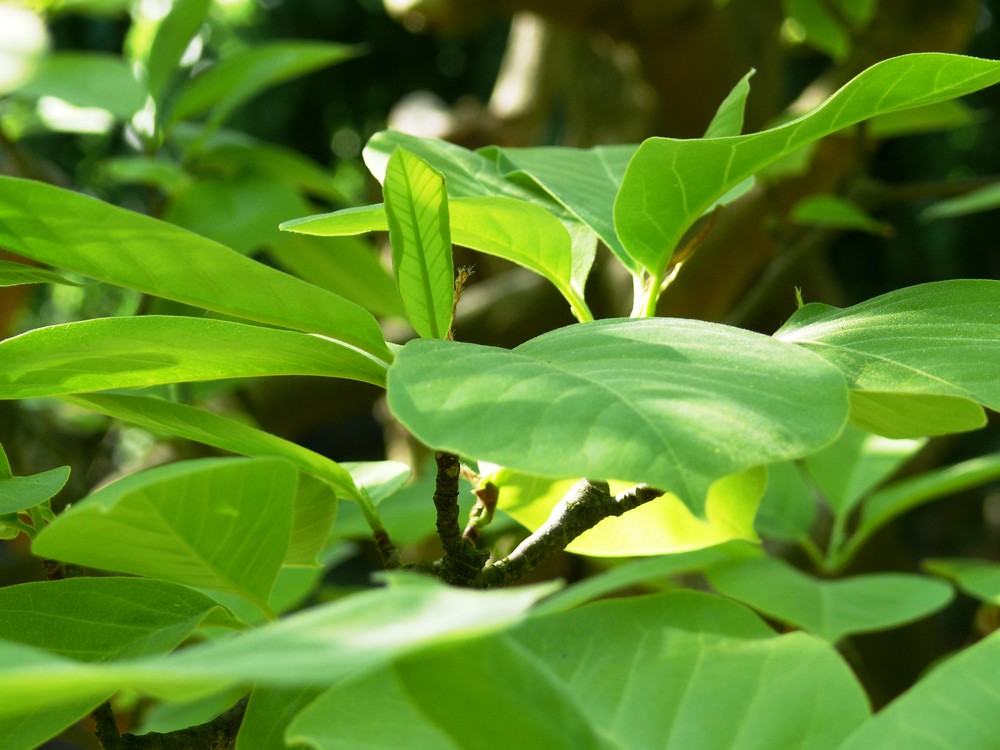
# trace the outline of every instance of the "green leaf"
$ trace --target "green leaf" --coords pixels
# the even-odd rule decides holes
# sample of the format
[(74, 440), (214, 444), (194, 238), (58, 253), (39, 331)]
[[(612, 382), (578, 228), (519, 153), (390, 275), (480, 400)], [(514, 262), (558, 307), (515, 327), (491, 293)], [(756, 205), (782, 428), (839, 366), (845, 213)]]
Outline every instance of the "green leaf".
[(281, 457), (291, 462), (302, 472), (323, 480), (337, 491), (341, 497), (356, 499), (358, 491), (347, 469), (330, 459), (294, 443), (234, 419), (225, 417), (203, 409), (145, 396), (120, 394), (88, 394), (62, 397), (64, 401), (156, 431), (160, 431), (250, 457)]
[(380, 666), (401, 655), (432, 646), (456, 642), (504, 628), (521, 619), (530, 605), (554, 589), (552, 585), (521, 587), (513, 590), (487, 592), (453, 589), (412, 575), (396, 576), (392, 586), (342, 598), (232, 637), (195, 646), (171, 655), (86, 665), (16, 643), (0, 641), (0, 719), (47, 707), (65, 705), (89, 698), (105, 698), (117, 689), (132, 688), (170, 699), (194, 699), (237, 683), (281, 687), (327, 687), (349, 675)]
[(33, 475), (16, 477), (6, 476), (0, 470), (0, 514), (14, 513), (34, 507), (54, 497), (65, 486), (70, 474), (70, 466), (63, 466)]
[[(762, 467), (755, 467), (718, 480), (711, 485), (705, 500), (704, 519), (695, 516), (676, 495), (668, 494), (655, 499), (620, 516), (607, 518), (572, 541), (566, 549), (577, 554), (596, 556), (630, 556), (672, 554), (713, 546), (735, 539), (759, 541), (754, 529), (754, 516), (764, 491), (767, 473)], [(545, 524), (556, 505), (578, 480), (551, 481), (505, 470), (489, 480), (500, 487), (499, 508), (532, 531)], [(628, 488), (616, 484), (611, 491), (617, 492)]]
[(1000, 671), (1000, 632), (995, 632), (989, 637), (961, 651), (921, 678), (917, 684), (857, 729), (837, 750), (895, 750), (900, 747), (909, 750), (994, 750), (1000, 731), (1000, 714), (997, 710), (996, 676)]
[(533, 614), (542, 615), (565, 611), (594, 600), (604, 598), (613, 593), (653, 583), (658, 583), (670, 577), (702, 572), (715, 564), (739, 559), (754, 558), (763, 554), (759, 546), (737, 541), (691, 551), (629, 561), (587, 578), (557, 592), (540, 603), (533, 610)]
[(32, 79), (17, 90), (18, 95), (36, 97), (54, 97), (77, 107), (102, 109), (122, 120), (127, 120), (144, 105), (146, 94), (144, 88), (134, 77), (128, 64), (116, 55), (91, 52), (57, 52), (49, 55), (41, 60)]
[(444, 177), (416, 156), (399, 148), (388, 161), (383, 187), (386, 217), (392, 251), (394, 277), (409, 322), (421, 337), (444, 339), (449, 334), (454, 296), (454, 275), (447, 195)]
[(314, 375), (349, 378), (380, 385), (385, 375), (382, 364), (355, 349), (320, 336), (216, 320), (170, 316), (143, 316), (127, 318), (103, 318), (36, 329), (0, 342), (0, 399), (24, 398), (60, 395), (118, 388), (130, 388), (161, 384), (271, 375)]
[(891, 236), (894, 230), (890, 224), (876, 220), (854, 202), (841, 196), (830, 194), (813, 194), (797, 202), (792, 209), (790, 217), (793, 222), (800, 224), (828, 229), (855, 230), (886, 237)]
[(755, 519), (755, 527), (761, 536), (790, 541), (800, 541), (809, 538), (816, 512), (816, 501), (813, 488), (807, 483), (804, 476), (795, 462), (782, 462), (768, 466), (767, 486)]
[(950, 218), (993, 210), (1000, 207), (1000, 181), (972, 191), (966, 194), (934, 203), (926, 208), (920, 215), (923, 220), (928, 221), (945, 218)]
[(710, 138), (737, 136), (742, 132), (745, 114), (746, 102), (750, 92), (750, 79), (756, 71), (752, 69), (740, 79), (719, 106), (703, 137)]
[(279, 689), (256, 687), (252, 694), (240, 727), (235, 750), (286, 750), (285, 730), (301, 711), (318, 697), (322, 691), (316, 688)]
[(73, 286), (83, 286), (88, 283), (72, 279), (61, 273), (19, 263), (4, 260), (0, 260), (0, 287), (6, 287), (27, 284), (34, 284), (49, 283)]
[[(955, 280), (924, 284), (888, 293), (844, 310), (814, 303), (800, 308), (774, 336), (780, 340), (797, 343), (817, 353), (841, 369), (853, 390), (866, 392), (860, 398), (852, 397), (852, 420), (864, 428), (894, 437), (916, 437), (981, 426), (986, 418), (969, 401), (1000, 410), (1000, 382), (983, 362), (1000, 361), (1000, 280)], [(918, 410), (922, 397), (929, 396), (923, 409)]]
[(297, 475), (292, 465), (281, 459), (240, 459), (189, 460), (140, 472), (101, 488), (59, 516), (37, 536), (32, 546), (35, 554), (73, 563), (235, 593), (264, 608), (289, 544)]
[(138, 578), (89, 577), (21, 584), (0, 588), (0, 638), (44, 649), (59, 655), (83, 661), (102, 661), (171, 651), (208, 618), (215, 625), (229, 622), (233, 619), (210, 598), (186, 587), (161, 581)]
[(278, 225), (289, 216), (296, 216), (308, 210), (308, 205), (294, 188), (282, 182), (257, 176), (232, 179), (202, 179), (177, 194), (167, 207), (164, 219), (222, 244), (242, 254), (246, 254), (260, 247), (269, 245), (280, 236)]
[(300, 477), (295, 504), (290, 540), (283, 564), (291, 566), (318, 567), (317, 557), (324, 548), (329, 537), (337, 512), (337, 498), (328, 485), (305, 474)]
[(839, 61), (843, 59), (849, 50), (851, 41), (849, 31), (822, 0), (781, 0), (785, 14), (796, 22), (809, 45)]
[(165, 158), (138, 157), (122, 156), (104, 160), (98, 165), (97, 180), (118, 185), (143, 185), (159, 189), (168, 196), (183, 190), (191, 183), (191, 178), (182, 166)]
[(959, 128), (976, 124), (982, 120), (981, 114), (960, 100), (948, 100), (923, 107), (886, 114), (873, 118), (866, 123), (866, 130), (871, 139), (880, 140), (909, 135), (954, 130)]
[(704, 516), (706, 495), (712, 482), (746, 468), (807, 454), (831, 442), (841, 430), (848, 410), (843, 380), (832, 368), (773, 339), (721, 325), (677, 319), (607, 320), (567, 327), (538, 337), (511, 351), (456, 342), (412, 341), (404, 346), (389, 373), (388, 399), (391, 410), (424, 444), (537, 475), (558, 478), (583, 476), (649, 484), (674, 493), (698, 515)]
[(3, 718), (3, 725), (5, 750), (36, 750), (46, 746), (46, 741), (55, 737), (87, 715), (96, 707), (111, 697), (112, 692), (107, 690), (106, 694), (69, 702), (63, 705), (21, 712), (16, 716)]
[(263, 323), (323, 334), (356, 346), (388, 362), (392, 359), (375, 319), (366, 310), (324, 290), (239, 255), (232, 250), (167, 223), (112, 206), (83, 195), (29, 180), (0, 176), (0, 244), (20, 255), (92, 278), (172, 300)]
[(241, 50), (229, 56), (187, 84), (170, 112), (171, 122), (187, 119), (209, 112), (209, 130), (216, 128), (237, 108), (270, 87), (354, 57), (360, 52), (356, 46), (314, 41), (271, 41)]
[[(518, 159), (528, 159), (533, 175), (529, 180), (512, 173), (507, 177), (504, 171), (515, 167), (507, 156), (501, 158), (490, 148), (475, 152), (437, 139), (421, 138), (393, 131), (385, 131), (374, 134), (363, 151), (365, 163), (376, 178), (383, 183), (388, 160), (397, 147), (419, 156), (445, 177), (449, 198), (488, 197), (508, 197), (536, 204), (553, 214), (564, 224), (572, 239), (572, 275), (574, 286), (582, 289), (594, 258), (595, 235), (574, 213), (540, 187), (538, 180), (545, 181), (562, 198), (572, 197), (574, 208), (582, 212), (581, 203), (596, 200), (597, 205), (608, 201), (599, 196), (609, 189), (602, 174), (607, 170), (623, 169), (629, 154), (612, 151), (595, 154), (596, 172), (579, 169), (578, 158), (590, 162), (591, 157), (580, 157), (577, 151), (553, 149), (540, 149), (541, 159), (531, 159), (533, 150), (517, 150)], [(570, 153), (568, 164), (559, 156)], [(456, 225), (452, 216), (453, 233)], [(570, 174), (557, 177), (566, 171)]]
[(808, 576), (776, 558), (762, 558), (723, 564), (708, 570), (708, 581), (720, 592), (747, 604), (772, 618), (800, 627), (832, 643), (852, 634), (886, 630), (920, 619), (945, 607), (954, 596), (950, 585), (921, 576), (898, 574), (863, 575), (834, 581), (819, 580)]
[[(800, 748), (804, 750), (831, 750), (868, 715), (867, 701), (859, 684), (831, 646), (800, 634), (778, 637), (746, 608), (720, 598), (692, 592), (672, 592), (664, 595), (613, 600), (550, 616), (532, 618), (514, 631), (483, 638), (460, 648), (440, 648), (403, 659), (391, 667), (341, 683), (322, 696), (294, 721), (285, 738), (290, 742), (306, 742), (320, 750), (342, 747), (403, 746), (417, 750), (499, 750), (510, 747), (581, 748), (627, 748), (631, 750), (748, 750), (752, 748)], [(436, 680), (462, 674), (462, 690), (449, 692), (443, 701)]]
[(944, 577), (953, 581), (961, 591), (987, 604), (1000, 607), (1000, 564), (979, 559), (936, 558), (938, 559), (925, 559), (922, 563), (923, 569), (930, 573)]
[(1000, 452), (965, 461), (905, 479), (887, 486), (872, 495), (863, 505), (857, 529), (838, 559), (839, 564), (845, 564), (872, 535), (895, 518), (912, 509), (933, 500), (949, 496), (1000, 478)]
[[(563, 225), (547, 211), (534, 204), (504, 197), (451, 198), (448, 205), (451, 235), (455, 244), (506, 259), (540, 274), (549, 280), (569, 302), (579, 320), (591, 320), (592, 316), (583, 299), (583, 283), (574, 277), (573, 254), (570, 238)], [(283, 230), (322, 236), (350, 235), (373, 231), (385, 231), (388, 227), (383, 206), (374, 205), (296, 219), (280, 225)]]
[(733, 138), (690, 140), (651, 138), (640, 145), (627, 170), (615, 204), (615, 225), (626, 252), (655, 277), (660, 279), (683, 234), (724, 193), (766, 165), (819, 138), (876, 115), (951, 99), (1000, 82), (1000, 62), (936, 53), (921, 53), (885, 60), (858, 75), (812, 112), (777, 128)]
[(169, 7), (168, 13), (158, 24), (150, 46), (148, 56), (145, 62), (146, 84), (150, 94), (159, 106), (163, 107), (165, 90), (172, 77), (176, 75), (179, 64), (192, 39), (206, 21), (211, 5), (211, 0), (175, 0)]
[(279, 266), (314, 285), (321, 287), (369, 310), (375, 315), (404, 318), (404, 311), (393, 278), (382, 262), (376, 249), (366, 242), (352, 237), (330, 238), (324, 240), (281, 234), (270, 243), (268, 253)]

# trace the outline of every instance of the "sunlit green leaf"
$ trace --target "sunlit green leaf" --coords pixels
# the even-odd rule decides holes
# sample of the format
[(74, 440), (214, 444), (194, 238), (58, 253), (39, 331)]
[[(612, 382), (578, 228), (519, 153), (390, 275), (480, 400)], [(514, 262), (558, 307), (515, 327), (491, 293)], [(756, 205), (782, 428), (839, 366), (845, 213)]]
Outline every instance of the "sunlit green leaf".
[(191, 305), (255, 321), (318, 333), (350, 343), (387, 361), (392, 360), (376, 321), (366, 310), (324, 290), (242, 256), (221, 245), (164, 222), (103, 203), (92, 198), (35, 181), (0, 176), (0, 242), (9, 250), (28, 258), (89, 277)]
[(746, 104), (750, 91), (750, 79), (756, 71), (752, 69), (741, 78), (719, 106), (703, 137), (710, 138), (737, 136), (742, 133)]
[(291, 534), (287, 552), (283, 564), (294, 566), (317, 567), (317, 557), (324, 547), (329, 537), (337, 511), (337, 497), (326, 483), (306, 475), (300, 477), (294, 510)]
[(103, 487), (64, 512), (35, 539), (32, 550), (38, 555), (97, 568), (118, 571), (239, 594), (262, 606), (266, 601), (289, 544), (297, 473), (292, 465), (282, 459), (203, 459), (166, 465), (135, 474)]
[(936, 53), (924, 53), (897, 57), (879, 63), (858, 75), (812, 112), (777, 128), (733, 138), (690, 140), (650, 138), (641, 145), (629, 165), (615, 204), (615, 227), (628, 254), (655, 277), (662, 275), (683, 234), (721, 195), (764, 166), (817, 139), (876, 115), (958, 97), (1000, 81), (1000, 62)]
[(913, 687), (861, 726), (837, 750), (895, 750), (900, 747), (909, 750), (994, 750), (1000, 731), (1000, 714), (997, 710), (996, 676), (1000, 671), (1000, 630), (987, 638), (953, 656), (924, 677)]
[(836, 438), (844, 423), (847, 409), (845, 384), (835, 370), (770, 338), (728, 327), (687, 320), (659, 319), (651, 320), (606, 320), (563, 328), (527, 342), (511, 351), (456, 342), (411, 341), (401, 350), (389, 375), (389, 406), (412, 433), (428, 445), (533, 474), (555, 478), (587, 477), (649, 484), (674, 493), (698, 515), (704, 516), (707, 488), (716, 480), (746, 468), (814, 452)]
[(947, 605), (953, 597), (953, 589), (942, 582), (921, 576), (898, 574), (863, 575), (834, 581), (824, 581), (810, 577), (776, 558), (763, 558), (722, 564), (708, 570), (708, 579), (716, 589), (757, 609), (770, 617), (802, 628), (834, 643), (851, 634), (886, 630), (925, 617)]
[(62, 580), (28, 583), (0, 588), (0, 638), (26, 644), (81, 661), (101, 661), (170, 651), (207, 619), (219, 624), (233, 620), (212, 599), (189, 588), (161, 581), (139, 578), (103, 577), (80, 577)]
[(16, 477), (6, 476), (0, 470), (0, 514), (13, 513), (31, 508), (52, 498), (64, 487), (70, 475), (70, 466), (63, 466), (33, 475)]
[(118, 388), (144, 387), (149, 385), (271, 375), (317, 375), (348, 378), (380, 385), (385, 376), (381, 364), (355, 349), (316, 335), (215, 320), (174, 316), (141, 316), (128, 318), (103, 318), (37, 329), (0, 342), (0, 399), (52, 396)]
[(0, 287), (15, 286), (25, 284), (35, 284), (50, 283), (74, 286), (81, 286), (87, 283), (75, 280), (61, 273), (19, 263), (4, 260), (0, 260)]
[(174, 0), (169, 7), (169, 12), (158, 24), (150, 46), (148, 56), (145, 61), (146, 83), (149, 92), (158, 105), (162, 106), (165, 90), (172, 77), (176, 75), (178, 66), (192, 39), (206, 21), (212, 0)]
[(120, 119), (128, 119), (144, 105), (145, 93), (143, 86), (137, 81), (127, 63), (118, 56), (93, 52), (60, 52), (49, 55), (42, 60), (31, 80), (18, 89), (18, 94), (37, 98), (54, 97), (77, 107), (103, 109)]
[(454, 272), (447, 196), (444, 177), (418, 157), (401, 149), (395, 152), (388, 162), (383, 187), (386, 217), (392, 249), (393, 272), (407, 318), (420, 337), (445, 339), (450, 329), (454, 294)]
[[(852, 307), (841, 309), (815, 303), (801, 307), (774, 336), (784, 341), (795, 342), (823, 356), (843, 371), (852, 389), (864, 392), (861, 398), (852, 399), (852, 420), (866, 429), (901, 438), (940, 434), (954, 428), (972, 429), (985, 423), (985, 416), (975, 409), (975, 403), (1000, 410), (1000, 382), (986, 363), (1000, 360), (1000, 280), (956, 280), (923, 284), (885, 294)], [(929, 396), (926, 407), (921, 410), (919, 396)]]

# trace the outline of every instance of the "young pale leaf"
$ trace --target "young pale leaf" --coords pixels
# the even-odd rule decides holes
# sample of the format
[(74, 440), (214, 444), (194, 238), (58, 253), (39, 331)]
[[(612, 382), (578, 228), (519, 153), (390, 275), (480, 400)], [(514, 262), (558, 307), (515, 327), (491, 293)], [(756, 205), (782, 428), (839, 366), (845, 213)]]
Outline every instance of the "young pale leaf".
[(762, 558), (723, 564), (708, 570), (709, 581), (720, 592), (745, 603), (773, 618), (805, 629), (834, 644), (850, 634), (890, 629), (927, 616), (945, 607), (954, 596), (951, 586), (923, 576), (896, 574), (865, 575), (834, 581), (824, 581), (812, 578), (776, 558)]
[(857, 729), (838, 750), (971, 750), (995, 750), (1000, 730), (1000, 713), (997, 709), (996, 675), (1000, 672), (1000, 631), (996, 631), (988, 637), (953, 656), (920, 679), (917, 684)]
[(756, 71), (752, 69), (741, 78), (719, 106), (703, 137), (708, 138), (713, 138), (737, 136), (742, 133), (746, 104), (750, 91), (750, 79)]
[[(706, 498), (704, 519), (695, 516), (677, 496), (670, 494), (655, 499), (618, 517), (608, 517), (578, 537), (567, 547), (568, 551), (583, 555), (625, 557), (630, 556), (672, 554), (713, 546), (735, 539), (758, 541), (754, 526), (754, 517), (765, 488), (767, 472), (760, 466), (718, 480), (711, 485)], [(490, 480), (500, 487), (498, 507), (533, 532), (545, 523), (558, 502), (578, 480), (548, 480), (505, 470)], [(612, 492), (624, 491), (628, 487), (615, 482)]]
[(0, 588), (0, 638), (29, 645), (82, 661), (102, 661), (170, 651), (207, 619), (214, 624), (224, 624), (233, 620), (214, 600), (187, 587), (151, 579), (108, 577), (82, 577), (70, 579), (22, 584)]
[(385, 381), (383, 365), (362, 352), (320, 336), (217, 320), (172, 316), (143, 316), (127, 318), (103, 318), (42, 328), (0, 342), (0, 400), (62, 395), (109, 389), (142, 387), (159, 384), (274, 375), (313, 375), (347, 378), (380, 385)]
[(394, 276), (408, 320), (420, 337), (444, 339), (449, 334), (454, 297), (454, 272), (447, 196), (444, 177), (416, 156), (399, 148), (389, 160), (383, 185), (385, 212), (391, 244)]
[(0, 470), (0, 514), (14, 513), (32, 508), (54, 497), (64, 486), (70, 476), (70, 466), (63, 466), (33, 475), (16, 477), (6, 476)]
[(360, 348), (387, 362), (392, 358), (374, 316), (362, 308), (334, 294), (239, 255), (228, 248), (170, 224), (98, 201), (92, 198), (35, 181), (0, 176), (0, 244), (19, 255), (106, 282), (240, 318), (322, 334)]
[(777, 128), (733, 138), (688, 140), (653, 138), (644, 141), (630, 163), (615, 202), (614, 216), (617, 233), (627, 253), (655, 277), (661, 277), (684, 232), (724, 193), (766, 165), (819, 138), (876, 115), (951, 99), (1000, 82), (1000, 62), (938, 53), (920, 53), (885, 60), (859, 74), (812, 112)]
[(117, 394), (88, 394), (62, 397), (64, 401), (134, 424), (250, 457), (275, 457), (287, 459), (302, 472), (322, 480), (336, 490), (340, 497), (357, 499), (358, 490), (348, 471), (339, 464), (328, 458), (296, 444), (237, 420), (225, 417), (203, 409), (146, 396)]
[(822, 360), (770, 338), (720, 325), (677, 319), (642, 320), (606, 320), (559, 329), (509, 350), (453, 342), (411, 341), (404, 346), (389, 373), (388, 399), (393, 413), (425, 444), (536, 475), (557, 478), (585, 476), (649, 484), (674, 493), (699, 516), (704, 516), (706, 495), (712, 482), (743, 469), (811, 453), (833, 440), (843, 427), (848, 409), (843, 378)]
[(928, 572), (952, 580), (962, 592), (989, 605), (1000, 606), (1000, 564), (980, 559), (971, 559), (940, 558), (923, 560), (922, 567)]
[[(500, 196), (450, 199), (448, 205), (451, 236), (455, 244), (506, 259), (544, 276), (563, 294), (580, 320), (590, 320), (592, 316), (583, 299), (583, 289), (574, 274), (571, 240), (564, 226), (552, 214), (535, 204)], [(322, 236), (340, 236), (388, 230), (384, 206), (372, 205), (292, 220), (280, 226), (287, 231)]]
[(797, 202), (791, 211), (790, 218), (796, 223), (804, 225), (831, 229), (854, 230), (887, 237), (892, 235), (893, 229), (891, 225), (876, 220), (857, 204), (841, 196), (829, 194), (813, 194)]
[(31, 80), (17, 90), (18, 95), (37, 97), (55, 97), (77, 107), (105, 110), (118, 119), (128, 119), (144, 105), (146, 94), (144, 88), (135, 78), (128, 64), (118, 56), (101, 53), (85, 52), (61, 52), (49, 55), (42, 60)]
[(275, 41), (249, 47), (232, 54), (196, 78), (187, 85), (171, 111), (171, 122), (192, 118), (209, 110), (209, 130), (219, 126), (236, 108), (265, 90), (280, 83), (355, 57), (360, 50), (354, 46), (324, 42), (298, 41)]
[(192, 39), (206, 21), (212, 0), (175, 0), (169, 7), (169, 12), (157, 25), (145, 63), (146, 83), (149, 93), (161, 108), (164, 103), (164, 92), (172, 77), (176, 74), (180, 62)]
[(292, 464), (280, 459), (196, 459), (159, 467), (135, 474), (103, 487), (60, 515), (34, 539), (34, 554), (93, 567), (152, 577), (174, 582), (239, 594), (264, 607), (288, 547), (298, 475)]
[(985, 423), (985, 416), (975, 406), (976, 402), (994, 410), (1000, 409), (1000, 382), (986, 363), (1000, 361), (1000, 280), (955, 280), (923, 284), (885, 294), (849, 308), (841, 309), (813, 303), (800, 308), (774, 336), (783, 341), (794, 342), (816, 352), (841, 369), (860, 398), (852, 398), (852, 420), (871, 431), (895, 437), (915, 437), (938, 434), (957, 429), (973, 429)]

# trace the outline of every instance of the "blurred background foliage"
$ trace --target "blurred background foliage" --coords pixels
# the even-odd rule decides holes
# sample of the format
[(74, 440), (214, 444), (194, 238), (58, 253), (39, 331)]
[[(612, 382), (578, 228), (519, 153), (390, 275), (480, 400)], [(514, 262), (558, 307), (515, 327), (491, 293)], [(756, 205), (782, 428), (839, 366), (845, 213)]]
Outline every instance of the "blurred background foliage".
[[(1000, 59), (1000, 1), (984, 0), (399, 0), (9, 0), (0, 4), (0, 173), (45, 180), (174, 222), (313, 281), (373, 309), (395, 341), (408, 337), (384, 262), (385, 246), (350, 238), (327, 240), (278, 233), (277, 223), (307, 214), (380, 200), (377, 184), (362, 166), (361, 149), (372, 134), (388, 126), (469, 146), (599, 145), (638, 141), (652, 135), (698, 137), (731, 87), (753, 67), (746, 132), (806, 110), (862, 69), (885, 57), (912, 51), (948, 51)], [(996, 186), (1000, 169), (1000, 92), (992, 88), (957, 104), (886, 119), (824, 142), (764, 175), (755, 191), (725, 211), (661, 302), (659, 313), (728, 322), (771, 333), (794, 310), (796, 285), (807, 300), (847, 305), (908, 284), (959, 277), (1000, 278)], [(163, 395), (235, 413), (341, 461), (396, 457), (420, 467), (423, 455), (392, 422), (373, 387), (300, 378), (269, 382), (183, 386)], [(0, 438), (18, 475), (69, 463), (74, 472), (60, 500), (70, 503), (110, 476), (204, 450), (46, 402), (0, 403)], [(1000, 489), (994, 484), (914, 513), (878, 537), (859, 567), (906, 570), (925, 556), (1000, 556)], [(461, 339), (508, 346), (572, 321), (558, 294), (527, 272), (458, 250), (458, 262), (477, 266), (457, 324)], [(0, 336), (82, 317), (177, 311), (177, 306), (98, 284), (0, 287)], [(386, 506), (386, 526), (398, 539), (417, 546), (433, 527), (426, 484), (416, 484)], [(974, 606), (966, 600), (892, 648), (937, 653), (968, 639)], [(907, 471), (1000, 449), (996, 420), (986, 431), (931, 442)], [(587, 290), (597, 315), (627, 315), (632, 289), (605, 256), (599, 258)], [(2, 542), (2, 583), (40, 577), (37, 562)], [(363, 546), (357, 554), (335, 555), (341, 585), (361, 582), (370, 556)], [(177, 23), (180, 46), (153, 42), (160, 24)], [(588, 564), (566, 555), (555, 572), (572, 577), (586, 574)], [(347, 508), (337, 524), (346, 538), (364, 534)], [(493, 532), (500, 544), (513, 544), (520, 532), (509, 522)], [(888, 676), (887, 693), (910, 679)]]

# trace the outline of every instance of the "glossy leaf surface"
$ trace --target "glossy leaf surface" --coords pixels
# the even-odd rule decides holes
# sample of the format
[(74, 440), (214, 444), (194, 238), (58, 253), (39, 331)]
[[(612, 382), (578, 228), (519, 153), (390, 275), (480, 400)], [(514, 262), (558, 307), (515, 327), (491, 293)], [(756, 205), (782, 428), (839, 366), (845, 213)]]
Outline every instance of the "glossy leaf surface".
[(142, 316), (127, 318), (102, 318), (37, 329), (0, 342), (0, 399), (52, 396), (118, 388), (133, 388), (158, 384), (275, 375), (310, 375), (343, 377), (381, 385), (385, 373), (380, 363), (357, 350), (322, 337), (296, 332), (215, 320), (174, 316)]
[(415, 155), (400, 149), (395, 152), (388, 162), (383, 188), (395, 279), (407, 318), (419, 335), (426, 338), (445, 339), (449, 333), (454, 299), (454, 274), (447, 194), (444, 177)]
[(708, 579), (716, 589), (757, 609), (768, 616), (800, 627), (834, 643), (851, 634), (885, 630), (922, 618), (946, 606), (954, 595), (951, 587), (938, 581), (915, 575), (891, 574), (864, 575), (833, 581), (816, 580), (773, 557), (721, 565), (708, 570)]
[(700, 140), (648, 139), (639, 148), (628, 167), (615, 204), (615, 227), (628, 254), (656, 278), (662, 273), (685, 231), (724, 193), (761, 168), (815, 140), (876, 115), (950, 99), (984, 88), (1000, 81), (1000, 62), (936, 53), (922, 53), (887, 59), (861, 73), (811, 112), (778, 128), (732, 138)]
[(0, 241), (8, 250), (31, 259), (96, 279), (161, 297), (245, 319), (327, 335), (359, 347), (387, 361), (392, 360), (374, 317), (362, 308), (324, 290), (242, 256), (228, 248), (167, 223), (103, 203), (92, 198), (34, 181), (0, 176)]
[(265, 604), (289, 544), (298, 474), (290, 463), (280, 459), (203, 459), (166, 465), (135, 474), (103, 487), (63, 513), (34, 540), (33, 551), (38, 555), (98, 568), (152, 577), (183, 584), (237, 593), (260, 605)]
[(673, 492), (698, 515), (704, 515), (707, 490), (713, 481), (743, 469), (809, 453), (832, 441), (843, 427), (847, 409), (844, 381), (833, 368), (773, 339), (723, 326), (685, 320), (657, 319), (653, 320), (608, 320), (568, 327), (541, 336), (511, 351), (454, 342), (417, 341), (406, 344), (389, 374), (389, 406), (398, 418), (425, 444), (537, 475), (561, 478), (584, 476), (649, 484)]

